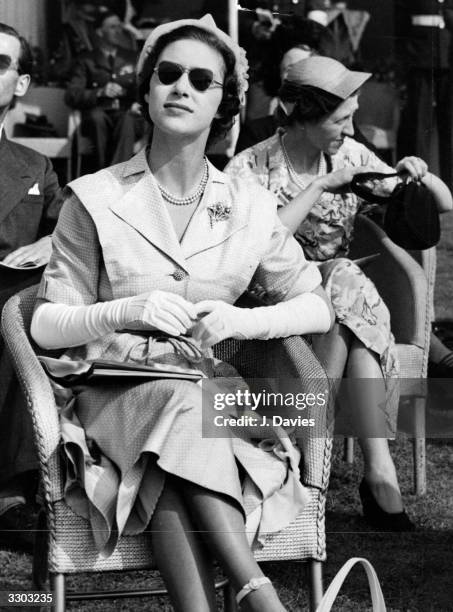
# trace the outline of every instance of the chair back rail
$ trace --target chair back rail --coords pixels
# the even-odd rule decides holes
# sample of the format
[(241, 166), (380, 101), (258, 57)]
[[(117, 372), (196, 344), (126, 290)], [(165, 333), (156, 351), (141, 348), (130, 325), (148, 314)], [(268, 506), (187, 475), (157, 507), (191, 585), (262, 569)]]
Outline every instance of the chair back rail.
[(364, 271), (374, 282), (382, 298), (390, 310), (392, 330), (397, 343), (416, 345), (423, 349), (426, 347), (427, 321), (430, 302), (430, 288), (424, 271), (415, 261), (411, 254), (392, 242), (381, 228), (368, 218), (362, 215), (358, 215), (355, 227), (355, 232), (350, 255), (352, 259), (380, 252), (380, 257), (366, 266)]

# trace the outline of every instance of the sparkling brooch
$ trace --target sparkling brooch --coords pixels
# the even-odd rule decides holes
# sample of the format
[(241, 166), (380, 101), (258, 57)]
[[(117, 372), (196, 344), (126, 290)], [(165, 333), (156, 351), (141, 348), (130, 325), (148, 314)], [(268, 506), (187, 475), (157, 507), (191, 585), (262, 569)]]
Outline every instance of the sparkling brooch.
[(231, 212), (231, 207), (228, 206), (221, 202), (216, 203), (207, 207), (207, 210), (209, 215), (211, 228), (212, 228), (215, 222), (227, 220), (230, 216)]

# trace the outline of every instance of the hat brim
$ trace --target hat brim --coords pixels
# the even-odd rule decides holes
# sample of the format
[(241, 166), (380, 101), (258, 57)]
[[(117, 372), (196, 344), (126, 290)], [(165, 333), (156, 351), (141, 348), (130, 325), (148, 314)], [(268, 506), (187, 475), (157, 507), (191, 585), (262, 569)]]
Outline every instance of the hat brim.
[(355, 93), (372, 75), (371, 73), (362, 72), (354, 71), (349, 71), (343, 80), (330, 90), (330, 92), (345, 100)]

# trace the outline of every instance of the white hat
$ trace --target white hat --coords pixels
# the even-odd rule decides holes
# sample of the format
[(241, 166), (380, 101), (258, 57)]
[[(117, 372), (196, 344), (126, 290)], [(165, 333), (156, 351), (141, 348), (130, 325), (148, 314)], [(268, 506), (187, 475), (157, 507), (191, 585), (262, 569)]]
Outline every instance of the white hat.
[(239, 97), (242, 105), (245, 101), (245, 93), (248, 88), (248, 63), (245, 52), (232, 38), (223, 31), (217, 27), (214, 20), (210, 14), (206, 14), (201, 19), (183, 19), (162, 24), (155, 28), (149, 35), (145, 42), (137, 63), (136, 71), (138, 78), (142, 71), (147, 57), (151, 52), (159, 38), (163, 35), (185, 26), (193, 26), (213, 34), (231, 50), (235, 58), (235, 71), (239, 85)]

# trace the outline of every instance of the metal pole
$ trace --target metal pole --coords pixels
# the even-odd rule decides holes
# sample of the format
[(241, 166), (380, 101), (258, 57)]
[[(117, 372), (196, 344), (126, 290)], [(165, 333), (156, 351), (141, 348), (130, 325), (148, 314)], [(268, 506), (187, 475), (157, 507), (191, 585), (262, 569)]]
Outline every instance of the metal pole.
[(229, 34), (234, 41), (238, 43), (238, 4), (237, 0), (228, 0), (228, 24)]

